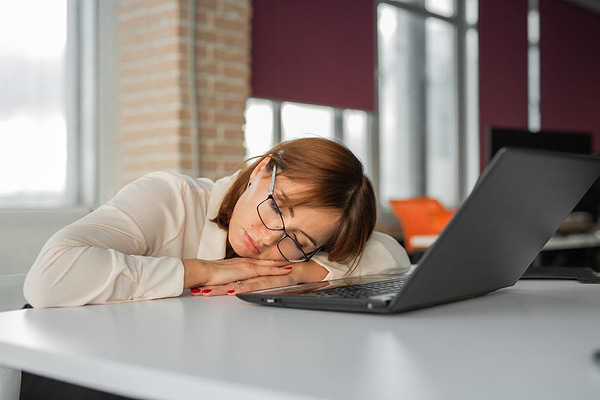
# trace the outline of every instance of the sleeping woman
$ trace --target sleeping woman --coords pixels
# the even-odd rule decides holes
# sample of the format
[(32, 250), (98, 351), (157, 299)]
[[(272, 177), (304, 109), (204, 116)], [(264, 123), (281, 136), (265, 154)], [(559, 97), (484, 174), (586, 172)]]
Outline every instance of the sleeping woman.
[(375, 194), (359, 160), (343, 144), (323, 138), (303, 138), (280, 143), (264, 154), (250, 161), (240, 171), (216, 181), (167, 172), (151, 172), (126, 186), (110, 200), (86, 216), (60, 230), (47, 241), (27, 275), (24, 287), (25, 298), (35, 308), (117, 303), (179, 296), (188, 289), (196, 296), (232, 295), (253, 290), (362, 275), (406, 272), (411, 267), (407, 254), (397, 241), (387, 235), (373, 231), (377, 216)]

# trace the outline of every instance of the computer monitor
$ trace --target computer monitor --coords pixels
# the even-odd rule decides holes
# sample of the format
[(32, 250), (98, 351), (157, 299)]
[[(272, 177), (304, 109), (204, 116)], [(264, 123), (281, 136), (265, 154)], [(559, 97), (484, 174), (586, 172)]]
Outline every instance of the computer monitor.
[[(581, 154), (593, 154), (592, 137), (590, 133), (574, 132), (542, 131), (536, 132), (525, 130), (502, 128), (492, 128), (489, 132), (487, 144), (488, 163), (491, 160), (497, 151), (504, 147), (512, 147), (541, 149)], [(583, 211), (589, 213), (594, 220), (598, 220), (600, 209), (600, 179), (590, 189), (573, 211)]]
[(526, 130), (522, 130), (499, 128), (491, 128), (488, 143), (488, 156), (490, 161), (497, 151), (504, 147), (513, 147), (539, 149), (581, 154), (592, 154), (592, 136), (588, 133), (565, 132), (547, 131), (533, 132)]

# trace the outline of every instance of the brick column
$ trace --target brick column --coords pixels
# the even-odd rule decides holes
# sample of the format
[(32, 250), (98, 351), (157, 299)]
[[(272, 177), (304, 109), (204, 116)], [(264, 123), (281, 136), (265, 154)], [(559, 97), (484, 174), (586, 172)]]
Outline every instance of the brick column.
[[(214, 179), (233, 172), (245, 155), (242, 127), (244, 122), (245, 103), (250, 91), (250, 0), (119, 0), (119, 92), (122, 184), (126, 184), (147, 172), (155, 170), (164, 170), (209, 177)], [(195, 60), (189, 57), (195, 53)]]
[(198, 0), (196, 34), (197, 45), (198, 95), (200, 135), (200, 164), (203, 175), (213, 179), (233, 172), (245, 155), (243, 131), (245, 103), (250, 93), (250, 68), (251, 8), (249, 0), (232, 1), (216, 0)]

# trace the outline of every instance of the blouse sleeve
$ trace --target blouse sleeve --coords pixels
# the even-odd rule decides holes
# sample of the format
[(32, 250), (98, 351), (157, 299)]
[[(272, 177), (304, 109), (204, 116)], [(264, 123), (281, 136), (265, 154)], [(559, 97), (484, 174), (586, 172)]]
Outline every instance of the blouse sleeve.
[[(398, 274), (406, 272), (410, 269), (410, 261), (404, 248), (394, 239), (390, 236), (386, 234), (378, 232), (373, 232), (372, 236), (367, 242), (361, 258), (356, 268), (350, 276), (359, 276), (379, 274)], [(320, 252), (311, 259), (329, 271), (324, 280), (340, 279), (346, 277), (346, 273), (350, 269), (350, 265), (328, 261), (328, 252)]]
[(184, 183), (166, 172), (152, 172), (126, 186), (112, 199), (88, 215), (62, 229), (52, 236), (44, 246), (27, 275), (24, 286), (24, 296), (33, 307), (73, 306), (88, 304), (103, 304), (136, 300), (178, 296), (183, 292), (184, 270), (181, 259), (173, 257), (156, 257), (151, 255), (180, 232), (184, 217), (182, 195)]

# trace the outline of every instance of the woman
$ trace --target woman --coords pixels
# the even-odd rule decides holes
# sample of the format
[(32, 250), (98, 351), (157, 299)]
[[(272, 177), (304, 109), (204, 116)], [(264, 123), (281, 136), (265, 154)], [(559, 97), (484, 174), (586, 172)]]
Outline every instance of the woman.
[(215, 181), (166, 172), (150, 173), (126, 186), (113, 198), (93, 212), (56, 233), (44, 246), (25, 280), (24, 295), (33, 307), (73, 306), (88, 304), (101, 304), (178, 296), (190, 287), (192, 294), (206, 296), (240, 293), (251, 290), (375, 273), (396, 273), (406, 271), (410, 265), (405, 250), (389, 236), (373, 232), (376, 219), (376, 200), (371, 184), (363, 172), (362, 164), (346, 147), (334, 141), (320, 138), (304, 138), (281, 143), (234, 175)]

